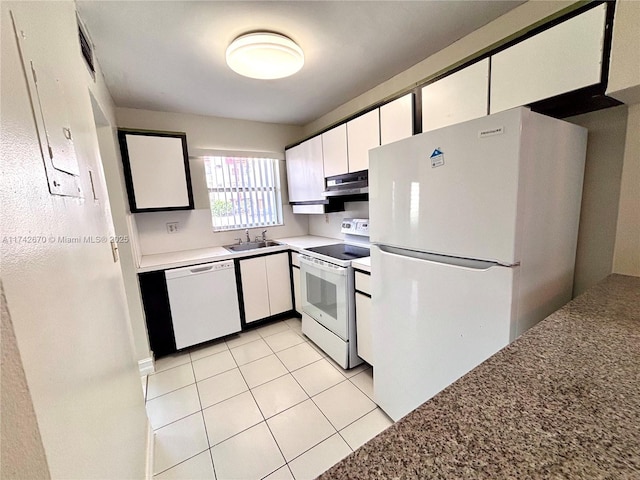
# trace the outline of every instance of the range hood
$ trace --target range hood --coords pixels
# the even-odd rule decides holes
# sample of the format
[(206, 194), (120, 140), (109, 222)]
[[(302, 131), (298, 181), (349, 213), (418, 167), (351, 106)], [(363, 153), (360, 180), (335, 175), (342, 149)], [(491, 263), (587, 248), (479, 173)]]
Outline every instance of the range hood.
[(368, 170), (367, 170), (326, 178), (326, 190), (322, 193), (326, 198), (345, 197), (355, 197), (350, 201), (368, 200)]
[(326, 178), (326, 188), (322, 195), (326, 198), (323, 200), (291, 203), (294, 214), (320, 214), (343, 211), (345, 211), (344, 202), (368, 201), (368, 170), (362, 171)]

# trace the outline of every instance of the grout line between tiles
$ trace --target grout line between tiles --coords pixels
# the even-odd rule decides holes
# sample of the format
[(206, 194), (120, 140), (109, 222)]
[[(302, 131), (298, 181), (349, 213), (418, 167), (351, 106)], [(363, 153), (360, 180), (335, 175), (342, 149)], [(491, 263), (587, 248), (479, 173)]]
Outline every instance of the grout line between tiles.
[(156, 371), (149, 375), (147, 376), (155, 376), (182, 366), (186, 365), (191, 362), (191, 358), (189, 353), (186, 355), (190, 358), (186, 362), (176, 365), (160, 370)]
[(180, 465), (209, 450), (208, 448), (204, 450), (197, 453), (186, 459), (179, 462), (174, 465), (159, 472), (153, 474), (153, 478), (154, 477), (163, 473), (167, 472), (167, 471)]
[[(319, 407), (314, 400), (301, 385), (293, 374), (295, 372), (301, 369), (323, 360), (328, 360), (324, 356), (308, 364), (293, 370), (286, 368), (287, 372), (266, 382), (250, 387), (249, 386), (245, 377), (233, 354), (231, 354), (233, 361), (241, 375), (241, 376), (251, 395), (259, 410), (264, 422), (268, 429), (281, 455), (285, 462), (283, 466), (286, 466), (292, 477), (295, 477), (289, 465), (291, 461), (295, 460), (337, 433), (348, 447), (350, 451), (355, 451), (342, 435), (340, 430), (338, 430)], [(314, 406), (319, 410), (334, 430), (334, 433), (330, 434), (328, 437), (313, 445), (289, 461), (285, 457), (268, 423), (266, 418), (254, 396), (253, 389), (261, 386), (281, 378), (287, 374), (291, 376), (300, 387), (307, 397), (307, 398), (285, 409), (268, 418), (272, 418), (294, 407), (299, 405), (309, 399), (313, 402)], [(224, 400), (215, 403), (204, 408), (200, 394), (198, 383), (230, 371), (234, 368), (229, 369), (211, 376), (195, 381), (196, 389), (198, 395), (198, 399), (200, 407), (199, 411), (201, 415), (205, 430), (205, 433), (207, 437), (207, 443), (210, 456), (214, 473), (217, 477), (212, 451), (213, 447), (238, 435), (259, 424), (253, 425), (249, 427), (214, 445), (210, 445), (206, 423), (204, 420), (204, 409), (209, 408), (222, 402), (228, 400), (244, 393), (246, 393), (246, 391), (237, 394)], [(374, 401), (350, 379), (361, 373), (348, 377), (333, 365), (330, 366), (337, 369), (344, 378), (344, 380), (342, 380), (336, 384), (329, 387), (315, 394), (314, 397), (342, 383), (347, 380), (353, 385), (375, 404), (374, 408), (345, 426), (342, 430), (347, 427), (358, 421), (378, 408)], [(301, 343), (286, 348), (277, 352), (265, 341), (266, 344), (279, 361), (282, 362), (276, 353), (278, 353), (303, 344)], [(300, 336), (305, 343), (309, 343), (309, 341), (302, 335), (297, 332), (287, 324), (285, 320), (281, 320), (287, 327), (289, 331), (293, 331), (296, 335)], [(203, 452), (199, 452), (191, 457), (178, 463), (159, 473), (163, 473), (167, 470), (187, 461)], [(195, 370), (193, 364), (193, 360), (191, 356), (189, 356), (192, 370), (195, 379)], [(265, 358), (270, 355), (265, 356), (242, 365), (245, 366)], [(194, 414), (192, 413), (188, 415), (172, 422), (159, 428), (162, 428), (175, 422)], [(282, 330), (272, 334), (267, 336), (267, 337), (285, 332), (288, 330)], [(266, 475), (267, 476), (282, 468), (282, 465), (275, 470)], [(231, 348), (227, 345), (227, 351), (231, 352)], [(185, 388), (194, 384), (190, 384), (180, 388)], [(205, 358), (211, 355), (206, 356), (198, 359), (195, 361)], [(265, 337), (259, 334), (263, 341)], [(247, 342), (245, 345), (254, 341), (258, 340), (257, 338), (251, 342)], [(148, 387), (148, 376), (147, 378), (147, 389)], [(168, 392), (164, 394), (165, 395), (172, 392)], [(163, 395), (153, 398), (159, 398)], [(182, 365), (177, 365), (175, 368)], [(215, 352), (218, 353), (224, 353), (222, 352)], [(170, 370), (168, 369), (163, 371)], [(180, 389), (176, 389), (175, 391)]]
[[(335, 431), (335, 433), (324, 439), (319, 442), (303, 452), (299, 455), (291, 459), (292, 461), (304, 454), (313, 448), (326, 440), (335, 434), (339, 435), (351, 451), (353, 452), (353, 450), (349, 444), (340, 433), (318, 405), (316, 403), (313, 399), (313, 397), (309, 397), (309, 398), (324, 417)], [(303, 390), (304, 392), (304, 388), (302, 386), (292, 374), (292, 376), (294, 379)], [(336, 386), (344, 382), (339, 382)], [(288, 460), (287, 465), (290, 464)], [(291, 471), (292, 475), (293, 477), (293, 473)]]
[[(200, 405), (200, 413), (202, 420), (208, 447), (208, 451), (212, 466), (214, 474), (214, 478), (217, 478), (215, 464), (213, 460), (213, 456), (211, 450), (211, 443), (209, 439), (206, 421), (205, 422), (203, 407), (197, 380), (195, 384), (196, 386), (196, 391), (198, 396), (198, 400)], [(195, 370), (193, 366), (193, 359), (190, 363), (192, 370), (195, 380)]]
[[(194, 379), (194, 382), (185, 385), (166, 392), (164, 393), (151, 398), (147, 398), (145, 401), (145, 404), (150, 401), (156, 400), (169, 394), (190, 386), (196, 384), (194, 383), (198, 383)], [(144, 396), (148, 397), (148, 390), (147, 391), (147, 395)], [(148, 388), (148, 384), (147, 387)]]
[[(375, 410), (380, 407), (371, 399), (350, 380), (354, 376), (345, 378), (345, 381), (348, 381), (360, 391), (369, 399), (371, 400), (375, 407), (362, 415), (346, 425), (339, 430), (335, 427), (328, 417), (327, 417), (319, 406), (315, 402), (313, 398), (323, 392), (319, 392), (311, 398), (311, 399), (327, 420), (331, 425), (337, 432), (345, 443), (349, 447), (352, 452), (355, 451), (343, 436), (341, 432), (346, 428), (361, 419)], [(329, 389), (337, 386), (345, 382), (342, 381), (337, 384), (322, 391), (325, 391)]]
[(369, 396), (366, 392), (355, 383), (352, 380), (352, 379), (361, 374), (367, 371), (368, 370), (363, 370), (363, 371), (347, 379), (359, 390), (377, 406), (377, 405), (374, 399)]
[[(281, 448), (276, 439), (269, 425), (266, 420), (265, 416), (262, 411), (253, 393), (252, 388), (249, 388), (249, 391), (262, 417), (265, 424), (268, 429), (270, 434), (280, 453), (286, 465), (288, 465), (287, 460), (283, 453)], [(238, 366), (239, 371), (243, 378), (248, 387), (248, 383), (242, 371)], [(273, 351), (268, 344), (266, 345)], [(275, 471), (280, 468), (281, 466), (274, 470)], [(270, 472), (267, 476), (271, 474), (274, 472)]]

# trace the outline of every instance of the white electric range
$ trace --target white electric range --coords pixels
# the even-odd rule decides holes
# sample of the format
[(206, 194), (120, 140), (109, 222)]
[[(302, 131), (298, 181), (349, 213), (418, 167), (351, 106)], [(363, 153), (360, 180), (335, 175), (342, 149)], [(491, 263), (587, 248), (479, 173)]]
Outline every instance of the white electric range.
[(345, 234), (345, 242), (324, 246), (305, 249), (299, 254), (301, 275), (302, 319), (302, 332), (343, 368), (348, 369), (356, 366), (362, 362), (357, 353), (355, 310), (354, 272), (351, 264), (352, 260), (369, 256), (368, 240), (369, 230), (369, 219), (343, 219), (341, 232)]

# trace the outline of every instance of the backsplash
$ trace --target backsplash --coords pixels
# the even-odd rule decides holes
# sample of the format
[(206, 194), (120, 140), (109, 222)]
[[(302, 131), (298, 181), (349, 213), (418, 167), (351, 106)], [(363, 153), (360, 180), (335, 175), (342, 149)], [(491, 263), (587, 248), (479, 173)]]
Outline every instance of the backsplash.
[[(244, 230), (213, 232), (210, 210), (205, 208), (185, 211), (139, 213), (134, 215), (138, 233), (138, 247), (140, 255), (147, 255), (220, 246), (234, 243), (234, 239), (240, 237), (244, 238)], [(306, 235), (314, 235), (344, 240), (344, 235), (340, 233), (342, 219), (348, 217), (369, 218), (368, 202), (354, 202), (345, 204), (346, 211), (320, 215), (293, 215), (290, 205), (283, 205), (284, 225), (267, 228), (267, 238), (279, 238)], [(178, 232), (168, 234), (166, 223), (178, 222)], [(249, 228), (251, 238), (259, 235), (264, 228)]]
[[(234, 239), (240, 237), (244, 238), (244, 230), (237, 230), (221, 232), (213, 232), (210, 209), (196, 209), (188, 211), (156, 212), (135, 214), (138, 231), (138, 241), (141, 255), (147, 255), (219, 246), (235, 243)], [(304, 235), (308, 234), (308, 221), (305, 215), (294, 215), (289, 205), (283, 205), (284, 225), (280, 226), (267, 227), (267, 238), (274, 238)], [(178, 222), (178, 232), (169, 234), (166, 224), (170, 222)], [(251, 238), (261, 234), (263, 227), (249, 229)]]
[(340, 233), (341, 225), (343, 218), (369, 218), (369, 201), (364, 202), (349, 202), (345, 204), (345, 211), (341, 212), (331, 213), (323, 215), (309, 215), (309, 235), (320, 236), (345, 240), (344, 234)]

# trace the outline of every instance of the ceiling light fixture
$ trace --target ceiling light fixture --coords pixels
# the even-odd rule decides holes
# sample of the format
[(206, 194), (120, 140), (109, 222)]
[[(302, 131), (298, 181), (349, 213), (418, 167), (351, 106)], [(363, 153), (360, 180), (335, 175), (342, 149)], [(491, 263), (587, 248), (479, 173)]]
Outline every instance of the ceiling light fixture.
[(304, 55), (302, 49), (289, 38), (280, 34), (267, 32), (257, 32), (242, 35), (234, 40), (226, 50), (226, 61), (230, 68), (241, 75), (257, 79), (273, 79), (282, 78), (292, 75), (300, 70), (304, 63)]

